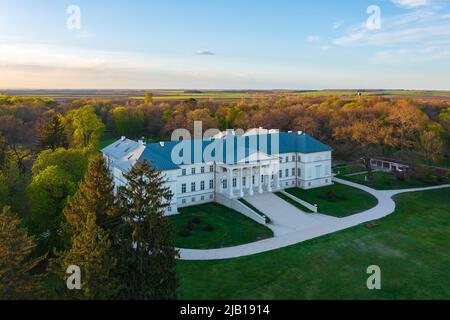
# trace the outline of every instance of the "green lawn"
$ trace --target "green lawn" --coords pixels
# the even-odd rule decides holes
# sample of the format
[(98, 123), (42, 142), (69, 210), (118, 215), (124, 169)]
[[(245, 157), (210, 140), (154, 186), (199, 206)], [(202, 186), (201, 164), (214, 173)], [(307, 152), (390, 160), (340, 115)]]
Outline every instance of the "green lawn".
[[(334, 185), (315, 189), (307, 190), (296, 188), (285, 190), (289, 193), (313, 205), (317, 203), (319, 213), (337, 217), (344, 217), (361, 212), (376, 206), (378, 202), (377, 199), (368, 193), (358, 189), (341, 184), (335, 183)], [(334, 196), (328, 197), (330, 191)]]
[(366, 172), (367, 171), (364, 165), (351, 165), (349, 166), (333, 168), (335, 169), (333, 171), (337, 174), (342, 175), (346, 175), (356, 173)]
[[(394, 190), (398, 189), (419, 188), (432, 186), (436, 184), (434, 184), (422, 181), (416, 180), (398, 181), (394, 175), (390, 173), (380, 172), (373, 172), (374, 179), (373, 184), (369, 186), (378, 190)], [(339, 177), (349, 181), (359, 183), (357, 184), (368, 185), (365, 181), (366, 174), (362, 174), (364, 175), (360, 175), (349, 177)]]
[[(232, 260), (196, 262), (192, 261), (179, 261), (177, 268), (181, 283), (178, 293), (179, 299), (231, 299), (235, 300), (258, 299), (450, 299), (450, 227), (449, 223), (450, 201), (450, 189), (400, 195), (395, 199), (399, 207), (394, 214), (380, 221), (378, 228), (370, 229), (363, 225), (304, 243), (267, 253)], [(366, 286), (367, 276), (366, 269), (372, 265), (380, 266), (382, 273), (382, 291), (369, 291)]]
[[(268, 238), (273, 237), (273, 232), (268, 228), (259, 224), (239, 213), (235, 211), (215, 203), (185, 208), (181, 209), (179, 215), (169, 217), (174, 227), (176, 234), (176, 246), (180, 248), (195, 249), (209, 249), (227, 247), (245, 244)], [(179, 234), (194, 217), (200, 218), (200, 224), (194, 224), (195, 228), (189, 237), (184, 237)], [(208, 225), (212, 225), (215, 229), (209, 233), (203, 229)]]

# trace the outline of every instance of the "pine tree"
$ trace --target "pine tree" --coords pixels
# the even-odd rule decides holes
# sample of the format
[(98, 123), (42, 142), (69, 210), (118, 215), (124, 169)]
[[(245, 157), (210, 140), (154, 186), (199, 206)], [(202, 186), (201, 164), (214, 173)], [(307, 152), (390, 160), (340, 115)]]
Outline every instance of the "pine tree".
[(45, 149), (50, 148), (53, 152), (58, 148), (63, 147), (67, 147), (67, 141), (63, 125), (60, 118), (60, 115), (54, 115), (49, 119), (47, 123), (46, 123), (40, 127), (39, 132), (38, 144), (41, 149)]
[(82, 291), (74, 291), (69, 294), (69, 298), (88, 299), (106, 299), (116, 297), (117, 285), (112, 273), (116, 265), (116, 260), (112, 248), (114, 222), (118, 219), (116, 212), (113, 181), (102, 156), (94, 156), (89, 165), (88, 172), (84, 180), (79, 186), (79, 190), (69, 201), (64, 211), (66, 222), (64, 229), (65, 236), (70, 239), (69, 248), (58, 256), (57, 263), (59, 274), (63, 274), (69, 266), (74, 265), (80, 267), (82, 274)]
[(64, 214), (69, 226), (76, 228), (84, 223), (87, 216), (91, 213), (96, 213), (96, 223), (104, 229), (111, 229), (118, 219), (117, 210), (115, 205), (114, 184), (108, 168), (102, 156), (97, 154), (90, 161), (85, 179), (80, 184), (77, 193), (70, 200), (64, 210)]
[[(112, 273), (116, 265), (116, 260), (112, 254), (111, 247), (111, 241), (107, 232), (106, 232), (96, 224), (96, 218), (95, 214), (90, 214), (85, 218), (85, 222), (76, 231), (71, 239), (71, 247), (60, 256), (59, 263), (60, 268), (59, 273), (63, 275), (69, 266), (75, 265), (79, 267), (81, 271), (81, 290), (67, 291), (66, 296), (73, 299), (79, 299), (98, 300), (114, 298), (117, 290), (117, 286)], [(69, 275), (65, 274), (65, 281)]]
[(36, 247), (33, 237), (30, 237), (25, 229), (20, 227), (20, 220), (16, 215), (11, 212), (10, 207), (4, 207), (0, 214), (0, 300), (9, 299), (25, 299), (42, 298), (42, 277), (31, 275), (30, 272), (43, 258), (31, 258), (30, 256)]
[(120, 270), (119, 277), (124, 285), (120, 293), (120, 298), (142, 300), (168, 300), (175, 299), (178, 282), (175, 271), (176, 259), (179, 255), (174, 245), (173, 231), (170, 223), (164, 215), (166, 209), (169, 205), (172, 195), (169, 188), (165, 187), (164, 177), (146, 161), (137, 163), (125, 176), (129, 184), (119, 188), (118, 199), (122, 217), (126, 224), (126, 230), (121, 233), (119, 262), (118, 270)]

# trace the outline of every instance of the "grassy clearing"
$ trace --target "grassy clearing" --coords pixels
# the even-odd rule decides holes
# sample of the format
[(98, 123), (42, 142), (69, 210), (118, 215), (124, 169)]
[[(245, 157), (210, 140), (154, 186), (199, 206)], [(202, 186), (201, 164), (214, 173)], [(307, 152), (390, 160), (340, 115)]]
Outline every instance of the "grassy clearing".
[[(398, 189), (419, 188), (432, 186), (437, 185), (432, 183), (424, 181), (416, 180), (411, 179), (406, 181), (399, 181), (394, 175), (390, 173), (380, 172), (374, 172), (373, 175), (374, 179), (373, 184), (369, 187), (379, 190), (394, 190)], [(368, 185), (365, 180), (366, 176), (364, 173), (363, 175), (359, 175), (350, 177), (344, 177), (340, 176), (340, 178), (353, 182), (364, 185)]]
[(345, 175), (357, 173), (365, 172), (367, 171), (364, 165), (351, 165), (350, 166), (340, 167), (334, 168), (334, 172), (339, 175)]
[[(245, 244), (268, 238), (273, 237), (273, 232), (268, 228), (259, 224), (235, 211), (215, 203), (185, 208), (181, 209), (179, 215), (168, 217), (172, 223), (176, 233), (176, 246), (180, 248), (193, 249), (210, 249), (234, 246)], [(191, 235), (186, 237), (179, 234), (194, 218), (199, 218), (199, 224), (193, 223), (193, 228)], [(214, 229), (208, 232), (204, 229), (210, 224)]]
[[(450, 230), (448, 220), (450, 209), (450, 189), (400, 195), (395, 199), (398, 205), (396, 213), (378, 222), (379, 226), (371, 230), (364, 225), (290, 247), (262, 254), (238, 259), (219, 261), (179, 261), (177, 269), (182, 284), (177, 293), (180, 299), (228, 299), (237, 300), (260, 299), (409, 299), (450, 299), (450, 274), (447, 269), (450, 264)], [(379, 265), (382, 271), (382, 291), (369, 291), (366, 286), (367, 276), (366, 269), (372, 265)]]
[(307, 190), (296, 188), (285, 190), (290, 194), (312, 204), (312, 205), (317, 204), (320, 213), (336, 217), (344, 217), (358, 213), (369, 209), (377, 205), (377, 199), (368, 193), (352, 187), (337, 183), (330, 186), (315, 189)]

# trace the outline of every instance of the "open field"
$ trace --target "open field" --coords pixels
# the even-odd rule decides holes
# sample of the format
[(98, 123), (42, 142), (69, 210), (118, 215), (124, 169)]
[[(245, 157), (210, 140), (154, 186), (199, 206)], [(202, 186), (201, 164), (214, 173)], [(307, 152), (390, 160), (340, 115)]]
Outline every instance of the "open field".
[[(273, 232), (268, 228), (259, 224), (237, 212), (215, 203), (196, 206), (180, 209), (180, 214), (169, 218), (173, 225), (176, 235), (176, 246), (180, 248), (193, 249), (211, 249), (234, 246), (249, 243), (268, 238), (273, 237)], [(193, 230), (189, 236), (181, 236), (180, 231), (187, 229), (188, 222), (192, 222), (191, 226)], [(207, 232), (204, 228), (210, 224), (214, 229)], [(199, 219), (194, 223), (193, 218)]]
[[(378, 228), (370, 229), (363, 225), (351, 229), (276, 251), (243, 258), (221, 261), (178, 261), (177, 270), (182, 284), (177, 293), (180, 299), (333, 299), (450, 299), (450, 276), (448, 269), (450, 262), (450, 231), (448, 222), (450, 189), (441, 190), (401, 195), (395, 198), (398, 206), (394, 214), (378, 222)], [(382, 290), (370, 291), (366, 286), (368, 275), (365, 270), (372, 265), (380, 266), (382, 274)]]
[[(170, 90), (160, 89), (150, 90), (154, 95), (154, 101), (181, 101), (190, 99), (203, 100), (208, 100), (229, 101), (252, 98), (256, 96), (281, 94), (283, 95), (320, 97), (321, 96), (330, 96), (353, 97), (359, 93), (363, 96), (405, 97), (428, 99), (432, 98), (445, 99), (450, 99), (450, 91), (427, 91), (405, 90), (303, 90), (305, 91), (297, 90), (184, 90), (178, 89)], [(50, 98), (59, 101), (67, 101), (79, 99), (124, 99), (143, 100), (145, 93), (149, 90), (0, 90), (0, 93), (17, 96)]]

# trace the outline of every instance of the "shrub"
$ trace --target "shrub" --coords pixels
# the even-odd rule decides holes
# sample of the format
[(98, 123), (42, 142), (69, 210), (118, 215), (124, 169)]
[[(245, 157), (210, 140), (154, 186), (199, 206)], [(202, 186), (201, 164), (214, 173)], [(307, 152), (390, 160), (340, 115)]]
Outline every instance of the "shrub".
[(327, 200), (330, 201), (335, 202), (337, 200), (337, 196), (335, 195), (333, 191), (329, 191), (326, 196)]
[(182, 237), (186, 237), (184, 238), (191, 236), (191, 231), (187, 229), (184, 229), (180, 231), (179, 234)]
[(193, 222), (191, 221), (189, 222), (185, 225), (185, 227), (186, 229), (192, 231), (195, 229), (195, 226)]
[(209, 232), (215, 231), (214, 230), (214, 226), (210, 224), (209, 224), (204, 227), (204, 231)]
[(190, 220), (190, 224), (191, 223), (195, 225), (197, 225), (201, 224), (201, 219), (198, 217), (194, 217)]

